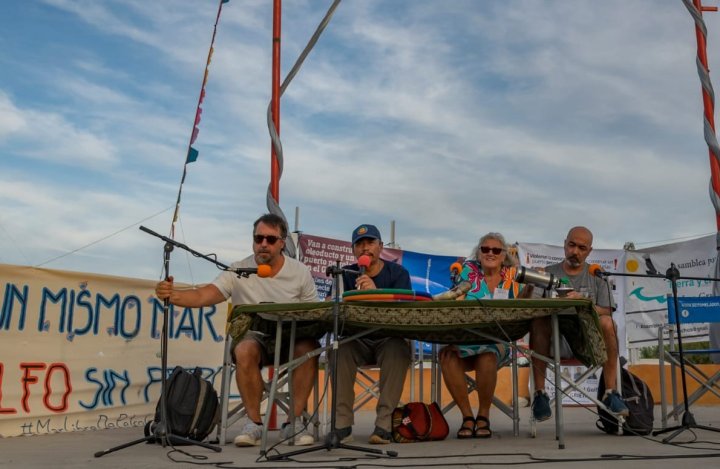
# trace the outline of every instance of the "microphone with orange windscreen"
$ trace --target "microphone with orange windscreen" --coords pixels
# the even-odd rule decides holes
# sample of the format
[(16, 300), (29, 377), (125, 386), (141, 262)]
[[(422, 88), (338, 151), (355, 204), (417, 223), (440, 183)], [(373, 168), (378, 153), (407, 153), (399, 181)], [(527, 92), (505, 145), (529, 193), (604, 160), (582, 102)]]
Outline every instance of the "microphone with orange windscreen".
[(451, 282), (454, 286), (455, 285), (457, 281), (457, 279), (463, 267), (461, 263), (459, 262), (455, 262), (451, 264), (450, 269), (450, 276)]
[(603, 270), (601, 266), (598, 264), (591, 264), (588, 268), (588, 270), (589, 274), (593, 276), (602, 278), (607, 276), (611, 274)]
[(364, 275), (368, 267), (370, 266), (371, 260), (370, 256), (366, 255), (362, 255), (358, 257), (358, 263), (357, 261), (359, 273), (360, 275)]
[(240, 277), (248, 277), (252, 274), (256, 274), (260, 278), (270, 277), (272, 273), (272, 267), (266, 264), (261, 264), (254, 268), (244, 268), (230, 269), (234, 272)]

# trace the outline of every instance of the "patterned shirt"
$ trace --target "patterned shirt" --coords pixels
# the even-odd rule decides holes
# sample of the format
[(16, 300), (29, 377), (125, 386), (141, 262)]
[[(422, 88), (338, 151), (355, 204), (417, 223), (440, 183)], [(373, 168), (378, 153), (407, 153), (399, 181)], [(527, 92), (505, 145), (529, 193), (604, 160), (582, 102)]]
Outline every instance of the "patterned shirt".
[[(485, 280), (485, 275), (479, 262), (471, 260), (464, 263), (462, 272), (460, 274), (460, 281), (467, 281), (471, 283), (471, 288), (466, 295), (466, 300), (480, 299), (485, 298), (493, 298), (495, 292), (490, 292), (489, 288)], [(516, 270), (514, 267), (503, 266), (500, 271), (502, 279), (496, 288), (508, 291), (508, 298), (516, 298), (521, 290), (521, 285), (514, 281)]]
[[(464, 263), (462, 272), (460, 274), (460, 281), (467, 281), (471, 283), (471, 288), (466, 295), (465, 300), (473, 300), (485, 298), (493, 298), (499, 289), (507, 290), (507, 298), (516, 298), (522, 288), (520, 284), (514, 281), (516, 270), (514, 267), (503, 266), (500, 271), (501, 278), (502, 278), (495, 291), (491, 292), (485, 280), (485, 275), (482, 269), (481, 264), (477, 261), (469, 260)], [(470, 357), (486, 353), (494, 353), (497, 359), (498, 369), (509, 362), (510, 358), (510, 349), (504, 345), (500, 344), (481, 344), (479, 345), (457, 345), (461, 358)]]

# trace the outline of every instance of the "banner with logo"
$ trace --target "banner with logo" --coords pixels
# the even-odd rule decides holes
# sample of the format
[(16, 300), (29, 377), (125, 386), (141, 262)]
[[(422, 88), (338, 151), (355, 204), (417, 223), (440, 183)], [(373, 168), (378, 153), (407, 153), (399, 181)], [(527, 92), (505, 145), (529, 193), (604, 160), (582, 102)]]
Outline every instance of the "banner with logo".
[[(680, 309), (679, 323), (703, 323), (716, 322), (718, 319), (718, 312), (720, 309), (720, 297), (715, 296), (711, 297), (677, 297), (678, 308)], [(668, 321), (672, 324), (676, 323), (675, 303), (672, 298), (668, 298)]]
[[(624, 277), (626, 295), (625, 306), (628, 340), (630, 347), (639, 347), (657, 345), (658, 335), (658, 328), (668, 323), (667, 317), (668, 297), (671, 292), (671, 283), (665, 277), (671, 264), (675, 264), (681, 276), (713, 278), (717, 253), (715, 243), (715, 234), (693, 240), (633, 251), (627, 251), (624, 263), (624, 272), (631, 274), (640, 275), (649, 277)], [(677, 289), (679, 297), (706, 297), (713, 296), (713, 282), (709, 280), (691, 280), (679, 278), (677, 282)], [(690, 342), (708, 340), (708, 323), (691, 323), (682, 325), (683, 340)], [(653, 278), (652, 275), (658, 275), (663, 278)]]
[[(125, 427), (141, 427), (151, 418), (160, 395), (161, 367), (160, 338), (163, 322), (163, 304), (154, 295), (154, 281), (0, 264), (0, 437), (31, 435)], [(219, 390), (227, 306), (223, 304), (204, 308), (171, 308), (168, 317), (169, 344), (168, 349), (169, 372), (177, 365), (189, 368), (202, 367), (204, 377), (214, 382)]]
[[(435, 294), (445, 291), (450, 288), (450, 268), (451, 264), (458, 261), (462, 262), (463, 257), (441, 256), (384, 247), (381, 253), (381, 260), (398, 263), (407, 269), (411, 276), (412, 290)], [(338, 260), (341, 267), (356, 263), (350, 242), (310, 235), (302, 234), (298, 237), (299, 253), (299, 259), (309, 267), (318, 289), (318, 293), (322, 299), (330, 294), (333, 279), (326, 274), (327, 267), (335, 265)]]

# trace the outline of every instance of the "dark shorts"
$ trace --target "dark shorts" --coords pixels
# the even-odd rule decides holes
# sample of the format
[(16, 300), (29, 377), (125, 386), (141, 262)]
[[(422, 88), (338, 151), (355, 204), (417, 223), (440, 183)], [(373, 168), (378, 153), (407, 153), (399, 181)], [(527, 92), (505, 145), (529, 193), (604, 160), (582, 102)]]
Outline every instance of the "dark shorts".
[[(240, 339), (233, 339), (231, 346), (231, 355), (234, 362), (237, 362), (237, 358), (235, 355), (235, 348), (242, 340), (251, 340), (256, 342), (260, 348), (261, 359), (259, 365), (260, 368), (273, 365), (275, 360), (275, 345), (274, 336), (271, 341), (268, 335), (258, 331), (250, 330)], [(280, 364), (288, 363), (289, 353), (289, 340), (284, 340), (281, 345), (280, 358)], [(307, 339), (296, 339), (296, 343), (300, 340), (309, 340)]]

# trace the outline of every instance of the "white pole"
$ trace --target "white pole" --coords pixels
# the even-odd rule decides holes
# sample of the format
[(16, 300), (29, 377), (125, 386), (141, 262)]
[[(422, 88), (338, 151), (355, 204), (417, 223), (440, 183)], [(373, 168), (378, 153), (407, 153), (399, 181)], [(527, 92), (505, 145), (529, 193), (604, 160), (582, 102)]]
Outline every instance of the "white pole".
[(389, 247), (394, 248), (396, 247), (395, 238), (395, 220), (391, 220), (390, 229), (390, 242), (388, 246)]

